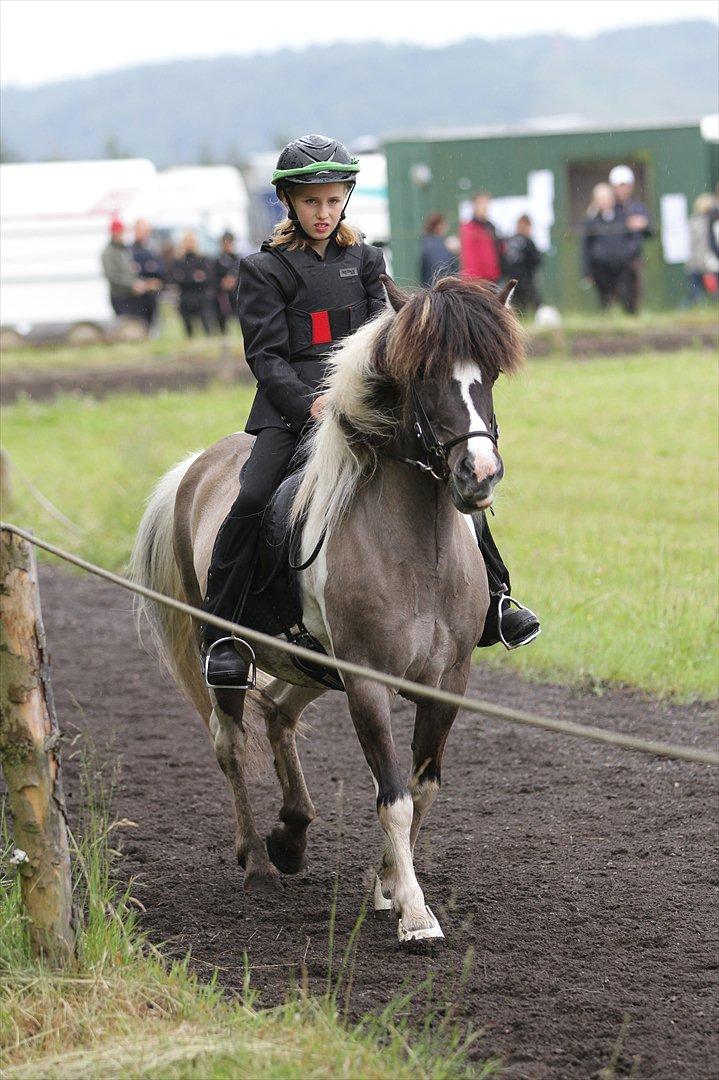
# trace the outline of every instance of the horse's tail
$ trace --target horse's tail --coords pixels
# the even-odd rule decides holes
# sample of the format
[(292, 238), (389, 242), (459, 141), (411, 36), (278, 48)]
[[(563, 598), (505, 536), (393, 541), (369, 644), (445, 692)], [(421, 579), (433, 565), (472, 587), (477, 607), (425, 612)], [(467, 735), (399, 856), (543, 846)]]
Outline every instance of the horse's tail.
[[(161, 478), (150, 496), (138, 530), (129, 565), (131, 580), (155, 591), (190, 604), (197, 603), (197, 598), (187, 596), (175, 555), (173, 542), (174, 510), (177, 491), (187, 470), (199, 454), (194, 452), (171, 469)], [(161, 665), (172, 677), (190, 703), (194, 705), (208, 724), (213, 705), (200, 666), (197, 633), (191, 617), (160, 603), (138, 596), (135, 611), (139, 635), (145, 619), (149, 625), (153, 642)], [(266, 708), (262, 692), (263, 688), (272, 681), (270, 675), (257, 671), (257, 688), (246, 695), (243, 722), (258, 746)], [(260, 750), (256, 755), (259, 761), (264, 751)], [(255, 764), (256, 771), (261, 771), (261, 764)]]
[[(148, 588), (186, 603), (193, 603), (194, 599), (187, 596), (174, 552), (173, 537), (175, 499), (181, 480), (199, 453), (193, 453), (162, 476), (150, 496), (138, 530), (129, 565), (131, 579)], [(141, 636), (144, 620), (149, 624), (152, 638), (161, 666), (170, 674), (185, 696), (198, 710), (205, 720), (209, 721), (212, 706), (200, 667), (197, 634), (191, 617), (163, 604), (138, 596), (135, 610), (138, 632)]]

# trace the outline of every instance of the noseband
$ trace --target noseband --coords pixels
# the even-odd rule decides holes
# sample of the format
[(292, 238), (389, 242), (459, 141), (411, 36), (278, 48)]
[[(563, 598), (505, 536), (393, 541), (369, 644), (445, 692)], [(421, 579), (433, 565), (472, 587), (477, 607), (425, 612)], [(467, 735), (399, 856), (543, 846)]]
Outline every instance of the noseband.
[(499, 437), (499, 428), (494, 411), (490, 420), (490, 430), (473, 430), (444, 442), (437, 438), (418, 391), (413, 382), (410, 389), (414, 418), (414, 431), (423, 448), (426, 461), (405, 457), (396, 457), (400, 460), (430, 474), (438, 481), (447, 482), (451, 476), (448, 458), (449, 451), (459, 444), (476, 437), (489, 438), (496, 450)]

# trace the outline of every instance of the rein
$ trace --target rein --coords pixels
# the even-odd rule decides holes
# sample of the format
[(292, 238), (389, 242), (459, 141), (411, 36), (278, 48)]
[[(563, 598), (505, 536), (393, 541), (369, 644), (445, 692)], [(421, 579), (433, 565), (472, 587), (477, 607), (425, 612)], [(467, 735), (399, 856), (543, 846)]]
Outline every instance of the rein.
[(416, 437), (421, 443), (427, 460), (423, 462), (418, 459), (391, 454), (385, 455), (428, 473), (435, 479), (441, 482), (448, 482), (450, 475), (448, 457), (449, 451), (459, 444), (476, 437), (487, 437), (496, 449), (499, 438), (499, 427), (494, 412), (490, 421), (490, 430), (473, 430), (444, 442), (437, 438), (416, 386), (412, 384), (410, 389), (414, 414), (414, 429)]

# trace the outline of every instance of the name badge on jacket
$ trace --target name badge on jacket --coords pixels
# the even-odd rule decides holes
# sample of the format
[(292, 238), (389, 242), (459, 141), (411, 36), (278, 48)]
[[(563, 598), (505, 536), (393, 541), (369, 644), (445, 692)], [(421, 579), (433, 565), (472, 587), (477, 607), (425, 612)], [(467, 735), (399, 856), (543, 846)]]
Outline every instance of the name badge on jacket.
[(339, 269), (339, 276), (343, 278), (358, 277), (358, 267), (346, 267)]

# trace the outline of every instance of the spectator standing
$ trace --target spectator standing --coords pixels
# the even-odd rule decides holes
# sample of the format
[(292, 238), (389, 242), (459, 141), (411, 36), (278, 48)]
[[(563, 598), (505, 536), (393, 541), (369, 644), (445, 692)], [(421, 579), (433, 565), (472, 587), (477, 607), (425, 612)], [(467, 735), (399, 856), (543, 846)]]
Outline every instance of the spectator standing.
[(124, 227), (121, 221), (113, 219), (110, 225), (110, 239), (102, 254), (102, 268), (109, 285), (110, 301), (113, 310), (117, 316), (134, 315), (134, 302), (141, 293), (143, 288), (142, 284), (138, 279), (130, 251), (124, 243)]
[(188, 337), (193, 337), (195, 320), (199, 320), (206, 334), (210, 336), (211, 330), (209, 313), (210, 301), (210, 292), (213, 282), (213, 273), (210, 261), (199, 253), (196, 234), (188, 231), (183, 237), (181, 253), (173, 264), (173, 280), (179, 288), (179, 309)]
[(633, 237), (628, 238), (624, 218), (617, 213), (613, 187), (607, 183), (600, 183), (593, 188), (592, 199), (585, 221), (582, 248), (582, 277), (595, 285), (601, 306), (606, 311), (615, 299), (620, 299), (625, 309), (630, 312), (633, 298), (633, 283), (630, 279), (630, 268), (633, 250)]
[(505, 242), (502, 265), (505, 277), (517, 280), (517, 285), (512, 297), (512, 303), (524, 313), (535, 313), (541, 302), (535, 279), (536, 272), (542, 261), (542, 257), (532, 238), (532, 223), (529, 215), (523, 214), (518, 219), (516, 225), (516, 233)]
[(470, 278), (477, 278), (498, 284), (502, 274), (501, 256), (502, 250), (495, 228), (488, 216), (491, 203), (491, 194), (485, 191), (476, 193), (473, 202), (473, 218), (461, 226), (460, 235), (461, 250), (460, 261), (462, 274)]
[(215, 315), (221, 333), (225, 334), (228, 319), (237, 318), (237, 298), (239, 267), (239, 257), (235, 250), (235, 239), (233, 234), (228, 231), (223, 234), (221, 241), (221, 251), (215, 262)]
[(711, 285), (719, 270), (719, 260), (711, 247), (711, 225), (712, 215), (716, 214), (717, 206), (714, 197), (707, 192), (696, 198), (693, 204), (693, 211), (688, 223), (690, 255), (685, 267), (688, 278), (689, 290), (688, 304), (692, 306), (697, 303), (709, 293), (716, 293), (716, 284), (712, 290)]
[(143, 291), (132, 301), (133, 313), (146, 322), (149, 330), (156, 321), (159, 294), (164, 286), (165, 271), (161, 258), (149, 245), (152, 230), (150, 225), (146, 220), (140, 219), (134, 225), (134, 241), (130, 249), (137, 276), (143, 286)]
[[(452, 251), (452, 243), (447, 237), (447, 220), (441, 213), (433, 212), (428, 215), (424, 223), (421, 246), (420, 269), (420, 278), (422, 286), (430, 286), (443, 277), (458, 273), (459, 268), (459, 261), (456, 250)], [(457, 241), (455, 236), (454, 242), (456, 246)]]
[(651, 237), (652, 233), (649, 214), (646, 205), (634, 198), (635, 175), (628, 165), (617, 165), (610, 171), (609, 180), (614, 192), (616, 218), (623, 223), (625, 231), (626, 260), (621, 289), (621, 298), (624, 309), (630, 314), (636, 314), (639, 309), (641, 293), (642, 245), (644, 239)]

